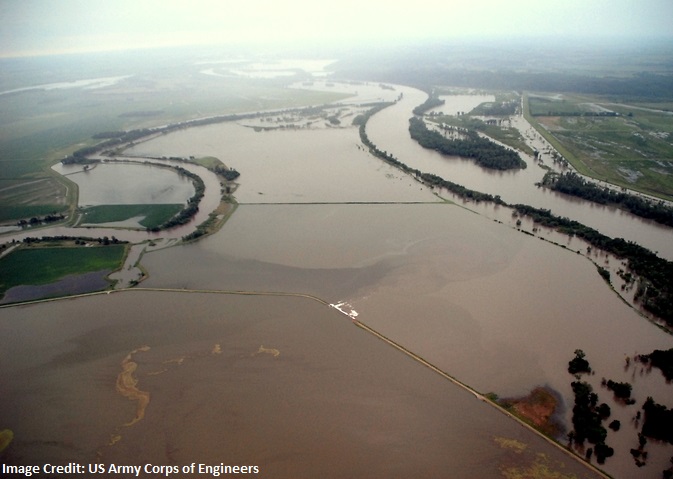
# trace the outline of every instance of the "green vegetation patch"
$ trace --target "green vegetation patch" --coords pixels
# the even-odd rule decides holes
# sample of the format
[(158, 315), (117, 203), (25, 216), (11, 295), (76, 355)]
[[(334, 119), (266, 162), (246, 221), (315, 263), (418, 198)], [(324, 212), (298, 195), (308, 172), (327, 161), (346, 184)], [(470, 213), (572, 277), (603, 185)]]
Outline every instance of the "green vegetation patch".
[(125, 245), (107, 245), (109, 246), (26, 248), (20, 249), (0, 259), (0, 294), (15, 286), (49, 284), (71, 274), (79, 274), (105, 270), (114, 270), (119, 268), (125, 254)]
[(134, 204), (130, 205), (104, 205), (94, 206), (86, 208), (81, 223), (86, 224), (97, 224), (123, 221), (140, 216), (145, 217), (138, 223), (146, 228), (150, 228), (157, 227), (163, 224), (180, 212), (184, 205), (180, 204)]
[(5, 222), (18, 219), (38, 217), (43, 217), (52, 214), (62, 213), (68, 208), (63, 205), (3, 205), (3, 207), (0, 211), (0, 222)]

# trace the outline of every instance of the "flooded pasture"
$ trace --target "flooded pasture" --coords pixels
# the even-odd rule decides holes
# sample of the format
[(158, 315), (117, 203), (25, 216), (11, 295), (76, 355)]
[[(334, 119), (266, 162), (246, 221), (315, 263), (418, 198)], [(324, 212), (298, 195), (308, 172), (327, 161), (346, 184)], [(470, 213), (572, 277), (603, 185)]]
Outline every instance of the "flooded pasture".
[[(7, 463), (95, 463), (184, 465), (196, 463), (259, 466), (261, 477), (388, 477), (401, 476), (446, 477), (447, 471), (458, 477), (496, 477), (508, 471), (531, 471), (544, 467), (561, 477), (598, 477), (575, 460), (517, 424), (486, 403), (453, 386), (437, 374), (359, 328), (335, 310), (311, 299), (131, 291), (6, 310), (1, 324), (0, 349), (2, 390), (0, 394), (6, 425), (16, 433)], [(118, 382), (127, 374), (144, 402), (123, 395)], [(131, 373), (123, 373), (126, 365), (133, 363)]]
[(186, 203), (187, 199), (194, 194), (194, 188), (192, 182), (189, 178), (178, 176), (175, 171), (154, 165), (127, 163), (107, 163), (97, 164), (92, 168), (82, 172), (82, 165), (63, 165), (59, 163), (53, 169), (61, 174), (66, 175), (79, 186), (79, 206), (137, 204), (165, 204)]

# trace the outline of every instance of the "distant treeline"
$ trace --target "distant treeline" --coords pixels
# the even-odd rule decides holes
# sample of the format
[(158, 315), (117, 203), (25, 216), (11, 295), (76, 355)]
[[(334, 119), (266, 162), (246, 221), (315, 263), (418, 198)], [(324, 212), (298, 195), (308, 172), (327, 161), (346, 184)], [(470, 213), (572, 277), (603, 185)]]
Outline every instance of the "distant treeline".
[(537, 112), (531, 112), (531, 115), (536, 116), (554, 116), (577, 117), (616, 117), (621, 115), (616, 112), (609, 111), (593, 112), (580, 112), (554, 111), (550, 110), (546, 112), (535, 111)]
[(574, 172), (559, 174), (552, 172), (547, 172), (542, 181), (542, 185), (556, 191), (585, 199), (596, 203), (616, 206), (642, 218), (650, 219), (664, 225), (673, 227), (673, 208), (666, 205), (663, 201), (655, 202), (624, 192), (618, 192), (606, 187), (601, 187), (592, 182), (586, 180)]
[[(154, 134), (165, 134), (182, 129), (224, 122), (255, 118), (268, 113), (247, 113), (245, 114), (238, 114), (222, 115), (199, 119), (186, 121), (155, 128), (146, 128), (127, 131), (109, 131), (98, 133), (92, 136), (95, 139), (107, 139), (95, 145), (84, 147), (77, 150), (69, 156), (62, 160), (62, 164), (77, 163), (86, 163), (86, 157), (113, 148), (118, 147), (123, 145)], [(312, 114), (323, 110), (323, 107), (309, 107), (283, 110), (278, 112), (279, 114), (297, 112), (305, 114)]]
[(509, 205), (498, 196), (476, 191), (444, 179), (437, 175), (422, 172), (407, 165), (385, 151), (379, 150), (366, 135), (366, 121), (375, 113), (390, 105), (382, 103), (357, 119), (361, 140), (373, 155), (415, 177), (428, 186), (444, 188), (461, 197), (478, 202), (483, 201), (493, 202), (498, 205), (512, 207), (519, 215), (529, 217), (537, 224), (551, 228), (570, 236), (574, 235), (585, 240), (591, 245), (626, 260), (631, 271), (640, 277), (640, 282), (636, 296), (646, 310), (664, 321), (669, 327), (673, 327), (673, 262), (659, 257), (651, 251), (635, 243), (619, 238), (614, 239), (576, 221), (554, 215), (548, 210), (521, 204)]
[(502, 146), (487, 139), (480, 137), (476, 131), (466, 130), (459, 139), (448, 139), (438, 132), (427, 128), (424, 121), (413, 116), (409, 121), (409, 131), (412, 138), (425, 148), (432, 149), (444, 154), (472, 158), (481, 166), (492, 169), (505, 170), (526, 168), (526, 164), (516, 151)]
[(667, 75), (645, 72), (628, 77), (601, 77), (558, 72), (544, 72), (536, 73), (516, 71), (507, 69), (491, 70), (482, 70), (452, 69), (429, 64), (425, 65), (419, 64), (413, 69), (405, 66), (374, 69), (367, 67), (341, 72), (346, 75), (402, 84), (413, 85), (425, 90), (435, 85), (448, 85), (459, 87), (498, 90), (569, 92), (584, 94), (617, 96), (624, 99), (666, 101), (673, 97), (673, 75)]

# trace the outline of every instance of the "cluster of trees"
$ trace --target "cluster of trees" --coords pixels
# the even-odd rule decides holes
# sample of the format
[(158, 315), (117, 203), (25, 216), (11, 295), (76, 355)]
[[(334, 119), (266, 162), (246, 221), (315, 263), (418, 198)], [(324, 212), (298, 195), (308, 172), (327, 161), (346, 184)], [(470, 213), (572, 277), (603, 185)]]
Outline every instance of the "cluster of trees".
[(673, 444), (673, 409), (669, 409), (662, 405), (655, 402), (652, 397), (648, 397), (643, 407), (645, 414), (645, 420), (643, 424), (642, 433), (645, 436), (664, 441)]
[(673, 348), (668, 350), (656, 350), (649, 354), (638, 356), (638, 359), (642, 362), (659, 368), (667, 379), (669, 381), (673, 380)]
[(413, 111), (414, 115), (422, 115), (429, 110), (438, 106), (441, 106), (445, 104), (445, 100), (440, 99), (435, 92), (432, 92), (424, 103), (414, 108)]
[(628, 404), (635, 404), (635, 400), (631, 399), (632, 387), (631, 383), (625, 382), (616, 382), (611, 380), (607, 380), (603, 379), (602, 384), (606, 386), (610, 390), (614, 393), (615, 398), (623, 400)]
[(217, 165), (213, 170), (217, 174), (223, 176), (227, 181), (232, 181), (239, 177), (240, 173), (236, 170), (232, 168), (228, 168), (221, 165)]
[(594, 445), (593, 449), (589, 447), (586, 452), (586, 457), (590, 460), (592, 453), (596, 454), (597, 460), (600, 464), (604, 463), (605, 459), (613, 455), (615, 451), (605, 443), (607, 436), (607, 430), (603, 427), (602, 422), (611, 416), (610, 407), (604, 403), (598, 404), (598, 396), (587, 382), (580, 381), (578, 376), (582, 373), (590, 373), (591, 369), (583, 351), (579, 349), (575, 351), (575, 357), (569, 362), (568, 371), (577, 378), (571, 385), (575, 398), (572, 417), (573, 431), (568, 435), (569, 439), (581, 445), (586, 440)]
[(23, 243), (28, 244), (46, 242), (75, 241), (76, 244), (83, 244), (97, 242), (101, 245), (106, 246), (112, 244), (126, 244), (128, 241), (118, 239), (114, 236), (110, 237), (107, 236), (95, 238), (82, 236), (69, 236), (62, 235), (58, 236), (28, 237), (22, 239)]
[[(598, 404), (598, 396), (587, 382), (573, 381), (571, 384), (575, 397), (572, 419), (574, 434), (572, 437), (575, 442), (581, 444), (586, 440), (594, 445), (593, 451), (596, 455), (598, 462), (602, 464), (606, 458), (614, 455), (614, 450), (605, 443), (607, 436), (607, 430), (603, 427), (602, 422), (610, 416), (611, 412), (610, 407), (604, 403)], [(591, 447), (587, 451), (587, 458), (591, 458)]]
[(33, 217), (28, 220), (22, 219), (17, 222), (17, 226), (23, 227), (32, 226), (44, 223), (50, 223), (60, 221), (66, 217), (62, 214), (52, 213), (42, 217)]
[(568, 367), (568, 373), (575, 375), (583, 373), (590, 373), (591, 369), (588, 360), (586, 360), (585, 353), (581, 349), (575, 350), (575, 357), (569, 362)]
[(425, 148), (432, 149), (447, 155), (452, 155), (475, 159), (480, 166), (493, 169), (502, 170), (526, 168), (526, 164), (516, 151), (502, 146), (479, 136), (477, 132), (469, 130), (463, 133), (462, 138), (458, 139), (448, 139), (438, 132), (428, 129), (422, 119), (412, 117), (409, 121), (409, 131), (412, 138)]
[(542, 181), (542, 185), (556, 191), (578, 197), (596, 203), (614, 205), (635, 215), (658, 222), (667, 226), (673, 227), (673, 208), (665, 205), (663, 201), (655, 202), (624, 192), (618, 192), (606, 187), (601, 187), (573, 172), (559, 174), (552, 172), (547, 172)]

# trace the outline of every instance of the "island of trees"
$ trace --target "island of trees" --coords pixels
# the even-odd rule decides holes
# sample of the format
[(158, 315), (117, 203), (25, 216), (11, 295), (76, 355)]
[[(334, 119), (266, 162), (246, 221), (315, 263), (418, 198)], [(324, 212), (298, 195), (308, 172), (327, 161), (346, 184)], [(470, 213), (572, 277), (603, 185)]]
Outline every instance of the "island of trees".
[(482, 167), (499, 170), (518, 169), (526, 168), (526, 164), (516, 151), (502, 146), (480, 136), (476, 131), (468, 130), (461, 132), (460, 138), (453, 139), (445, 138), (441, 133), (428, 129), (423, 120), (413, 116), (409, 121), (409, 131), (412, 138), (425, 148), (432, 149), (446, 155), (451, 155), (472, 158)]

